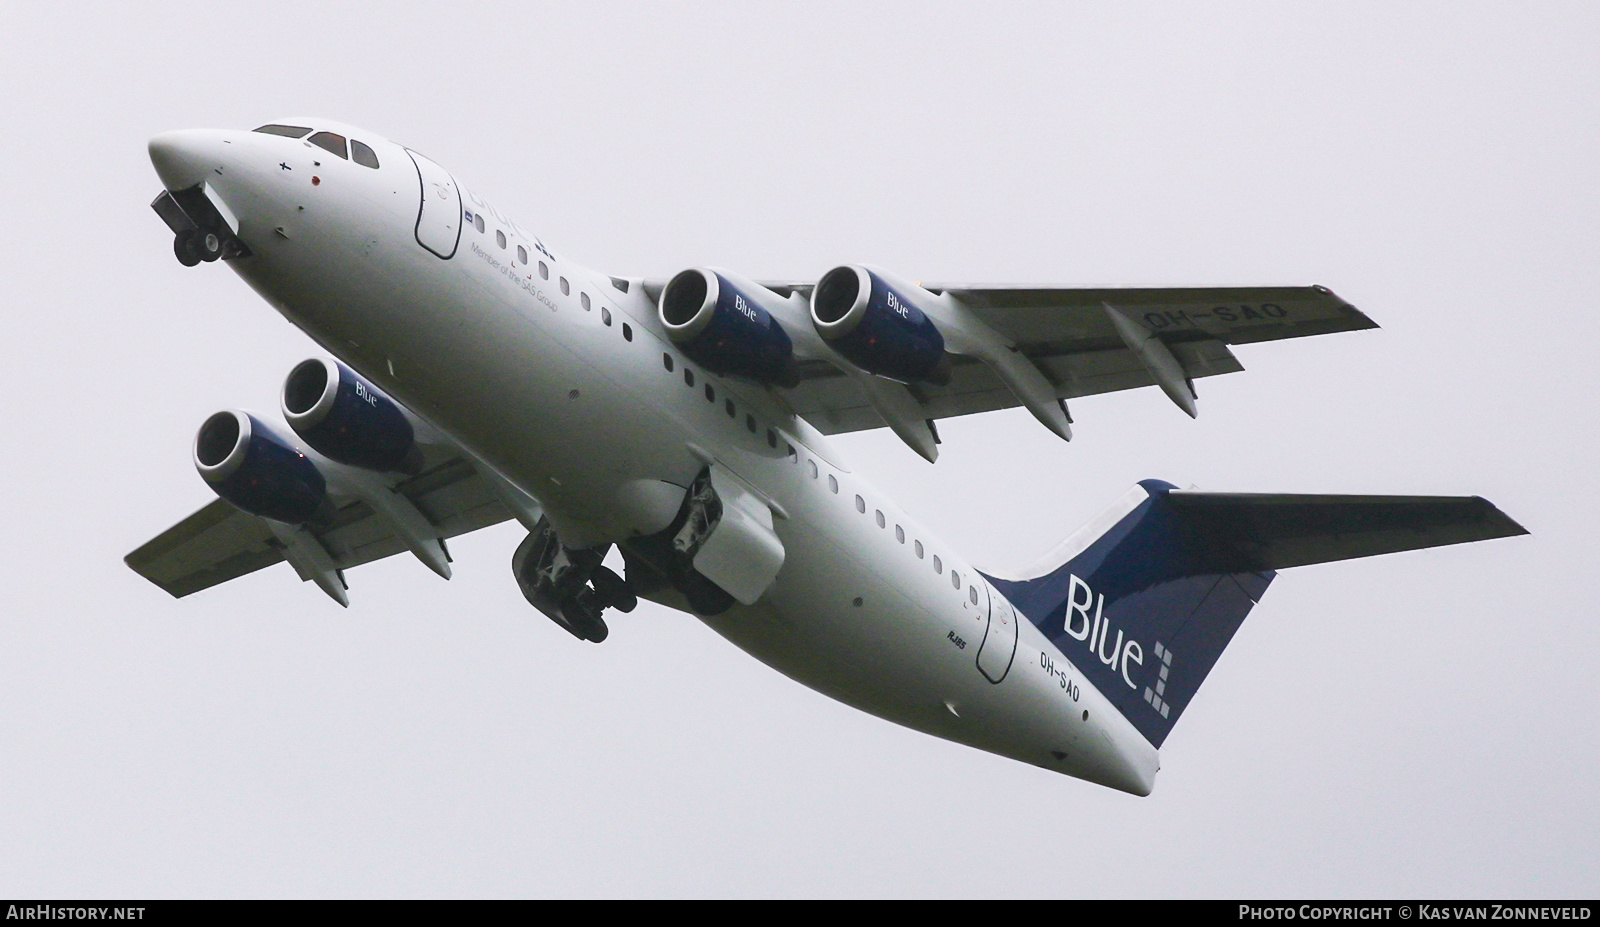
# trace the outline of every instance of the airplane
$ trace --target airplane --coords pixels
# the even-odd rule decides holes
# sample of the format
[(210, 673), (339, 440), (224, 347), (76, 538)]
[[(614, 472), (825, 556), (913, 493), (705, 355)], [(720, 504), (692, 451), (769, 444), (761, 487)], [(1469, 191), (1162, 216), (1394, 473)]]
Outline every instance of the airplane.
[[(152, 204), (185, 267), (222, 261), (328, 354), (295, 365), (282, 385), (280, 417), (227, 408), (204, 420), (193, 442), (193, 464), (217, 498), (124, 558), (133, 570), (179, 598), (281, 562), (346, 607), (349, 569), (406, 551), (448, 580), (451, 538), (514, 518), (528, 532), (512, 556), (512, 575), (529, 604), (577, 639), (599, 643), (640, 598), (689, 612), (742, 650), (799, 683), (884, 720), (1141, 797), (1152, 792), (1161, 745), (1278, 569), (1528, 533), (1482, 497), (1313, 495), (1203, 492), (1145, 479), (1028, 569), (980, 570), (855, 471), (828, 435), (886, 427), (929, 463), (939, 456), (938, 419), (1020, 406), (1063, 441), (1072, 437), (1068, 399), (1153, 385), (1193, 418), (1199, 379), (1243, 370), (1230, 346), (1378, 327), (1324, 286), (1136, 289), (915, 283), (877, 266), (842, 264), (813, 281), (752, 281), (727, 268), (691, 267), (666, 280), (600, 274), (569, 260), (425, 155), (364, 129), (321, 118), (290, 118), (251, 130), (174, 130), (151, 139), (148, 152), (163, 189)], [(622, 574), (602, 563), (617, 548)]]

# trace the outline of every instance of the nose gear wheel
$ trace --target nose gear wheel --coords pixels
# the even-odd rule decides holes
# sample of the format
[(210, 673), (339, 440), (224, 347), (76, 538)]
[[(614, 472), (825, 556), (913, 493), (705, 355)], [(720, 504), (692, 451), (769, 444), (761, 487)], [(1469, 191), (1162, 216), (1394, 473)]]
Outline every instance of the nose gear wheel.
[(203, 259), (195, 245), (195, 230), (185, 230), (177, 233), (174, 238), (174, 251), (178, 261), (184, 266), (191, 267), (198, 265)]
[(192, 237), (194, 251), (198, 254), (201, 260), (207, 262), (212, 262), (223, 256), (224, 248), (222, 237), (214, 231), (206, 230), (197, 230)]

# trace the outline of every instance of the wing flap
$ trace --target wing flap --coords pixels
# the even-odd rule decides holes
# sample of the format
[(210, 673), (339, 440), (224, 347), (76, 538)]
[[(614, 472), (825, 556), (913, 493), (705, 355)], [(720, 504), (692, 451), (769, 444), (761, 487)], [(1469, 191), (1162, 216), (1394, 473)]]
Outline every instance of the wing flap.
[[(173, 596), (182, 597), (285, 560), (282, 545), (259, 517), (253, 516), (218, 498), (124, 558), (129, 567)], [(464, 458), (456, 457), (398, 484), (393, 490), (408, 497), (446, 539), (508, 520), (511, 516), (491, 484)], [(406, 551), (406, 544), (390, 525), (363, 502), (343, 504), (332, 526), (313, 532), (341, 571)]]
[[(1132, 313), (1165, 339), (1184, 336), (1213, 338), (1229, 345), (1377, 328), (1370, 318), (1324, 286), (1268, 287), (1089, 288), (922, 283), (922, 287), (933, 293), (949, 293), (1025, 350), (1054, 344), (1057, 350), (1086, 350), (1120, 343), (1115, 331), (1104, 316), (1101, 306), (1107, 303)], [(793, 292), (810, 293), (811, 284), (788, 281), (765, 281), (760, 284), (784, 296)]]
[[(1060, 398), (1067, 399), (1152, 385), (1154, 381), (1143, 363), (1118, 340), (1089, 351), (1030, 354)], [(785, 391), (792, 408), (825, 435), (882, 427), (886, 425), (851, 380), (829, 365), (814, 361), (803, 366), (800, 385)], [(989, 367), (972, 358), (952, 357), (950, 383), (942, 388), (921, 384), (910, 387), (930, 419), (943, 419), (1018, 406), (1017, 398)], [(1190, 376), (1197, 378), (1241, 371), (1243, 367), (1225, 345), (1209, 338), (1172, 344), (1172, 350)]]
[(223, 500), (216, 499), (125, 557), (129, 567), (175, 597), (181, 597), (272, 565), (285, 559), (272, 534), (260, 520), (242, 512)]
[(1095, 344), (1119, 344), (1117, 334), (1101, 308), (1108, 303), (1133, 315), (1166, 340), (1187, 337), (1212, 338), (1229, 345), (1374, 328), (1375, 322), (1324, 287), (1088, 288), (984, 287), (923, 285), (932, 292), (948, 292), (1023, 347), (1054, 342), (1065, 348), (1089, 349)]
[[(1368, 317), (1324, 287), (1084, 288), (923, 284), (925, 289), (955, 297), (1035, 363), (1062, 400), (1156, 384), (1146, 367), (1127, 347), (1105, 312), (1105, 304), (1115, 306), (1153, 331), (1172, 352), (1190, 380), (1243, 370), (1228, 346), (1378, 327)], [(802, 363), (800, 383), (784, 392), (793, 409), (825, 435), (881, 427), (886, 425), (852, 381), (823, 361)], [(921, 384), (911, 388), (929, 419), (938, 419), (1015, 407), (1019, 401), (992, 370), (971, 357), (952, 357), (950, 384), (940, 387)], [(770, 281), (761, 284), (783, 295), (809, 292), (810, 284)]]

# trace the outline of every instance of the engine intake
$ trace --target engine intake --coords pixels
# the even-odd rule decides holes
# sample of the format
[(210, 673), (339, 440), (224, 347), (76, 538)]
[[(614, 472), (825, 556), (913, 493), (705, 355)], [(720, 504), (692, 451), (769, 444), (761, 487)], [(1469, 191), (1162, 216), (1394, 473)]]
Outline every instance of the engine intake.
[(210, 416), (197, 432), (193, 452), (196, 469), (218, 495), (247, 513), (294, 525), (330, 523), (335, 512), (328, 498), (326, 480), (312, 461), (255, 417), (237, 410), (226, 410)]
[(312, 358), (294, 367), (284, 384), (280, 403), (286, 420), (296, 433), (318, 452), (339, 463), (379, 472), (393, 471), (414, 474), (421, 471), (422, 457), (415, 440), (415, 430), (406, 412), (387, 395), (341, 363), (323, 358)]
[(678, 273), (663, 289), (659, 305), (660, 320), (672, 341), (688, 356), (714, 373), (735, 375), (769, 385), (793, 386), (797, 381), (791, 340), (778, 321), (752, 297), (712, 270), (696, 268)]
[(905, 383), (948, 384), (950, 375), (945, 350), (945, 339), (933, 322), (909, 299), (873, 272), (855, 264), (835, 268), (823, 276), (814, 288), (811, 302), (813, 322), (819, 334), (837, 351), (865, 371)]

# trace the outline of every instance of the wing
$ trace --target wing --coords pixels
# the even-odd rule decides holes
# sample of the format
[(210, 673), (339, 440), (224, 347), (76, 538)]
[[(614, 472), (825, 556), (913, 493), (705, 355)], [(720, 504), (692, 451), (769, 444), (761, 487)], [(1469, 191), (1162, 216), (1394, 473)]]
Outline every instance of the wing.
[[(179, 598), (286, 560), (285, 544), (266, 522), (218, 498), (125, 557), (126, 565), (174, 596)], [(450, 538), (514, 517), (489, 479), (478, 473), (467, 459), (453, 457), (397, 484), (394, 490), (409, 499), (443, 537)], [(407, 545), (388, 523), (362, 501), (345, 502), (331, 526), (311, 533), (326, 551), (336, 569), (341, 570), (407, 551)]]
[[(1035, 363), (1061, 400), (1157, 384), (1146, 364), (1129, 348), (1106, 312), (1107, 305), (1140, 322), (1172, 352), (1189, 380), (1243, 370), (1228, 346), (1378, 327), (1367, 316), (1322, 286), (1303, 287), (1093, 289), (922, 284), (925, 289), (955, 297)], [(881, 427), (886, 424), (856, 384), (827, 362), (809, 361), (801, 365), (801, 384), (784, 392), (796, 412), (825, 434)], [(913, 385), (910, 389), (929, 419), (937, 419), (1013, 407), (1020, 402), (990, 367), (970, 357), (952, 357), (951, 380), (946, 386)], [(809, 292), (810, 284), (764, 283), (778, 293)]]

